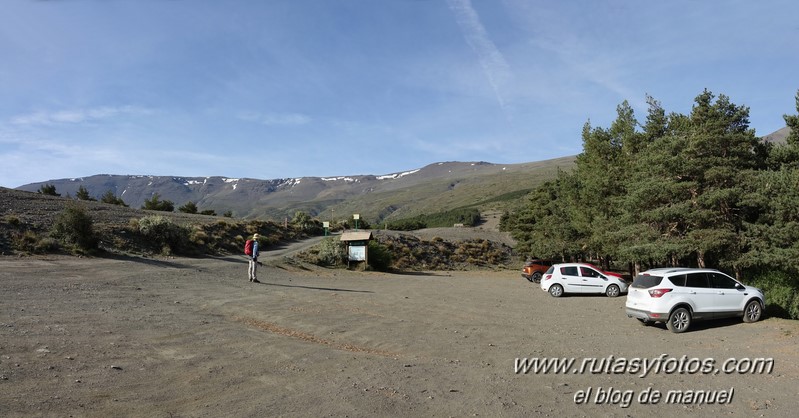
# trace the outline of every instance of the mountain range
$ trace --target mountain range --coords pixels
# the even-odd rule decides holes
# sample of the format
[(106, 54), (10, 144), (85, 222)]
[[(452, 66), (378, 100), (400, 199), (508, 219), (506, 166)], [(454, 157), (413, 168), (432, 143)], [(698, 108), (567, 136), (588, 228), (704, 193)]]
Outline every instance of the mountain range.
[(51, 180), (23, 185), (17, 190), (38, 191), (43, 185), (53, 185), (61, 196), (75, 196), (81, 186), (92, 196), (98, 198), (110, 191), (131, 207), (138, 208), (157, 193), (160, 200), (170, 200), (177, 208), (189, 202), (195, 203), (200, 210), (214, 210), (218, 215), (229, 211), (237, 218), (265, 218), (281, 220), (285, 217), (293, 217), (298, 210), (324, 220), (351, 219), (353, 214), (359, 214), (361, 218), (371, 222), (405, 218), (465, 207), (477, 207), (482, 210), (503, 208), (543, 182), (554, 177), (559, 170), (569, 170), (574, 166), (575, 156), (569, 156), (545, 161), (515, 164), (498, 164), (486, 162), (439, 162), (417, 169), (383, 175), (361, 175), (326, 177), (307, 177), (264, 180), (248, 178), (210, 177), (190, 177), (100, 174), (87, 177)]
[[(352, 215), (359, 214), (361, 218), (373, 223), (407, 218), (462, 208), (476, 207), (480, 210), (503, 210), (519, 203), (519, 198), (542, 183), (555, 177), (559, 170), (571, 170), (575, 164), (575, 155), (542, 161), (516, 164), (498, 164), (487, 162), (437, 162), (421, 168), (383, 175), (358, 175), (327, 177), (307, 177), (274, 179), (232, 178), (219, 176), (203, 177), (190, 177), (100, 174), (87, 177), (51, 180), (23, 185), (18, 190), (37, 191), (44, 185), (54, 185), (58, 194), (75, 196), (81, 186), (97, 199), (109, 191), (132, 207), (138, 208), (158, 193), (160, 200), (170, 200), (177, 208), (189, 202), (195, 203), (200, 210), (212, 210), (219, 214), (227, 212), (238, 218), (264, 218), (276, 220), (293, 217), (299, 210), (323, 220), (352, 219)], [(786, 127), (760, 138), (765, 142), (781, 144), (785, 142), (790, 130)]]

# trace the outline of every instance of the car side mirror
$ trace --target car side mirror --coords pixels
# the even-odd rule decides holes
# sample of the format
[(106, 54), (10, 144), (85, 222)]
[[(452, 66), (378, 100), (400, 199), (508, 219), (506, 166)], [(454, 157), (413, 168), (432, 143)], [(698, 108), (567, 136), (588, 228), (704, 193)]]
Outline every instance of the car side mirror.
[(746, 287), (739, 283), (737, 283), (735, 287), (738, 290), (744, 290), (745, 288)]

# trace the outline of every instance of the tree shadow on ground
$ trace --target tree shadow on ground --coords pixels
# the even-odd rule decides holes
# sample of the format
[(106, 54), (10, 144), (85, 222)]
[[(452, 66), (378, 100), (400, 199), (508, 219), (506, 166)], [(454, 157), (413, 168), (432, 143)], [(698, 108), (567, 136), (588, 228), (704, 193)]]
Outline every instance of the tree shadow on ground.
[(393, 275), (406, 276), (411, 276), (432, 277), (452, 277), (452, 274), (446, 273), (438, 273), (427, 271), (389, 271), (384, 273)]
[[(182, 269), (197, 268), (195, 266), (168, 260), (160, 260), (139, 256), (111, 253), (105, 253), (97, 257), (99, 258), (110, 259), (114, 260), (135, 262), (153, 266), (177, 268)], [(181, 258), (186, 258), (185, 256), (181, 256)]]
[(300, 288), (314, 290), (334, 291), (343, 292), (366, 293), (374, 293), (373, 291), (352, 289), (334, 288), (321, 287), (298, 285), (294, 285), (271, 283), (261, 282), (261, 284), (265, 285), (281, 287)]

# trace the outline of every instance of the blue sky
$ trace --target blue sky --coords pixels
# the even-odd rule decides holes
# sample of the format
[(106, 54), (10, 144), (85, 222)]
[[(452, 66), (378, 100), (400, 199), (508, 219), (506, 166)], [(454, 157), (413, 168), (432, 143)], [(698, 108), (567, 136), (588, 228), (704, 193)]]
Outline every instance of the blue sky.
[(0, 17), (0, 184), (9, 188), (45, 180), (104, 174), (247, 177), (260, 179), (395, 173), (442, 161), (485, 161), (504, 164), (530, 162), (580, 153), (582, 124), (608, 127), (616, 115), (616, 105), (628, 99), (641, 122), (646, 118), (646, 93), (659, 100), (668, 112), (689, 113), (695, 97), (705, 89), (729, 96), (735, 104), (750, 106), (751, 127), (761, 136), (784, 127), (783, 114), (796, 114), (795, 97), (799, 84), (799, 1), (694, 1), (374, 0), (85, 0), (41, 1), (5, 0)]

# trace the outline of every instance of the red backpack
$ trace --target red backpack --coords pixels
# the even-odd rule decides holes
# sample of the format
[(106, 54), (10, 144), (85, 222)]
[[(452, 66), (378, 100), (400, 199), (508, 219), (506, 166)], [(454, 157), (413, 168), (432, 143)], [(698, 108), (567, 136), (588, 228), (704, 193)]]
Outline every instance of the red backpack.
[(253, 245), (254, 241), (252, 240), (247, 240), (245, 243), (244, 251), (245, 255), (249, 255), (251, 256), (253, 252)]

